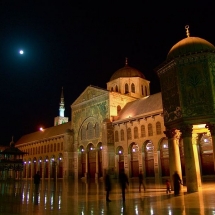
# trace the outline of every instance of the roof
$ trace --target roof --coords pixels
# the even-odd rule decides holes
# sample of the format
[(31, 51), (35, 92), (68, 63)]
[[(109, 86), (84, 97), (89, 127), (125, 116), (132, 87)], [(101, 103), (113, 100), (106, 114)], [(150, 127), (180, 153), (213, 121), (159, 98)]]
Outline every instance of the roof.
[(124, 108), (120, 111), (118, 118), (118, 120), (121, 120), (126, 119), (130, 117), (133, 118), (139, 115), (144, 115), (152, 113), (158, 111), (162, 111), (163, 109), (161, 92), (149, 96), (147, 97), (141, 98), (132, 102), (126, 104)]
[(213, 44), (212, 44), (206, 40), (198, 37), (188, 37), (184, 39), (183, 39), (174, 45), (170, 50), (167, 56), (167, 58), (168, 60), (173, 59), (177, 57), (189, 54), (199, 53), (204, 52), (215, 52), (215, 48)]
[(69, 123), (66, 123), (59, 125), (44, 129), (43, 131), (40, 131), (28, 134), (21, 137), (16, 143), (16, 145), (18, 145), (24, 143), (42, 140), (42, 139), (46, 139), (50, 137), (57, 136), (65, 133), (69, 130), (67, 129), (71, 129), (71, 122), (67, 122)]
[(1, 152), (0, 153), (0, 154), (4, 154), (17, 155), (21, 155), (26, 154), (28, 153), (24, 152), (13, 146), (7, 148)]
[(126, 64), (124, 67), (118, 70), (111, 76), (110, 81), (120, 78), (127, 77), (139, 77), (145, 79), (145, 76), (138, 70), (134, 68), (129, 66)]

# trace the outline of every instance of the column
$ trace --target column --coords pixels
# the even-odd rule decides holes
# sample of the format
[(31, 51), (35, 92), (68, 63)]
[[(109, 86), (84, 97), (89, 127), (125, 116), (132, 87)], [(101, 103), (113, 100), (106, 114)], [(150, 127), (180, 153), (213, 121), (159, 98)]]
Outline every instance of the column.
[(97, 180), (98, 179), (99, 171), (99, 160), (98, 159), (99, 149), (96, 149), (96, 168), (95, 179)]
[(85, 162), (86, 166), (85, 179), (88, 179), (88, 153), (89, 153), (86, 149), (86, 162), (85, 160), (86, 164)]
[(192, 125), (184, 124), (185, 125), (181, 125), (181, 129), (183, 141), (184, 150), (185, 168), (186, 178), (187, 192), (189, 193), (198, 191), (198, 179), (196, 167), (195, 158), (193, 147), (192, 138)]
[(164, 131), (164, 132), (168, 139), (169, 158), (170, 172), (170, 176), (171, 184), (173, 185), (172, 179), (172, 175), (173, 175), (175, 171), (177, 171), (181, 179), (182, 177), (181, 162), (180, 158), (179, 143), (180, 136), (181, 134), (179, 130), (175, 129), (171, 129)]
[(213, 153), (214, 167), (215, 170), (215, 124), (208, 123), (207, 125), (206, 123), (206, 128), (208, 128), (211, 134), (212, 140), (213, 149)]

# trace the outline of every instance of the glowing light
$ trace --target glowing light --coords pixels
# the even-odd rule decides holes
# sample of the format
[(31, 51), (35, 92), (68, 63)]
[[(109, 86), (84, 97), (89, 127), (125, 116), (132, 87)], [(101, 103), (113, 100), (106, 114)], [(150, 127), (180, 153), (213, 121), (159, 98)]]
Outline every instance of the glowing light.
[(123, 151), (119, 151), (119, 154), (123, 153), (121, 152)]
[(21, 50), (18, 52), (22, 55), (25, 53), (23, 52), (25, 51)]
[(41, 126), (39, 130), (42, 131), (44, 130)]

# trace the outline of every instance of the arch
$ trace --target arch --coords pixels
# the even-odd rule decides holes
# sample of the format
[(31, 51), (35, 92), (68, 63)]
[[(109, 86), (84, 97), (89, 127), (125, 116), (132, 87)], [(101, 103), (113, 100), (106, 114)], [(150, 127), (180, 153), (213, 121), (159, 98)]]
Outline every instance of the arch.
[(118, 146), (116, 149), (116, 154), (118, 161), (118, 171), (117, 169), (118, 173), (122, 171), (121, 170), (125, 169), (124, 168), (124, 150), (122, 146)]
[(125, 85), (125, 94), (129, 93), (129, 87), (127, 83)]
[(57, 178), (63, 178), (63, 154), (61, 153), (59, 153), (58, 158), (58, 165)]
[(160, 155), (161, 171), (162, 177), (168, 176), (170, 175), (169, 162), (169, 153), (168, 142), (168, 138), (165, 137), (161, 139), (159, 146), (160, 151)]
[(131, 85), (131, 92), (134, 93), (135, 93), (135, 86), (133, 82)]
[(102, 162), (102, 148), (103, 150), (102, 144), (100, 141), (97, 145), (98, 159), (98, 177), (102, 177), (103, 173)]
[(46, 156), (44, 162), (44, 178), (49, 178), (49, 158), (50, 157)]
[(154, 144), (149, 140), (147, 140), (144, 144), (145, 148), (144, 146), (145, 158), (145, 173), (146, 177), (153, 177), (155, 176), (154, 169)]
[(33, 164), (33, 169), (32, 176), (34, 176), (36, 174), (37, 170), (37, 160), (35, 156), (33, 159), (33, 163), (32, 166)]
[(84, 153), (86, 153), (84, 148), (85, 147), (81, 146), (79, 148), (79, 159), (81, 166), (81, 172), (80, 170), (81, 177), (84, 177), (86, 172), (86, 154)]
[(139, 151), (139, 145), (137, 143), (133, 142), (129, 145), (130, 161), (130, 165), (131, 169), (130, 174), (131, 172), (131, 177), (138, 177), (139, 173), (139, 157), (138, 159)]
[(91, 143), (90, 142), (87, 146), (88, 159), (89, 160), (85, 162), (88, 162), (88, 173), (90, 178), (94, 178), (96, 173), (96, 150), (95, 146)]

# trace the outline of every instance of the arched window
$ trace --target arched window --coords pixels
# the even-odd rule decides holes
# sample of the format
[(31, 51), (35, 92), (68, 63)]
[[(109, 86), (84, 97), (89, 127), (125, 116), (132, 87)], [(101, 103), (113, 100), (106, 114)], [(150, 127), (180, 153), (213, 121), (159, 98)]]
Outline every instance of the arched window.
[(88, 123), (87, 132), (87, 137), (88, 139), (92, 139), (94, 135), (93, 136), (93, 132), (94, 128), (93, 130), (93, 124), (92, 123)]
[(97, 139), (99, 137), (100, 129), (99, 128), (99, 124), (97, 122), (95, 125), (95, 135)]
[(127, 131), (127, 139), (130, 140), (132, 139), (131, 128), (128, 128)]
[(156, 131), (157, 135), (160, 135), (161, 133), (161, 123), (160, 122), (156, 122)]
[(153, 136), (153, 130), (151, 122), (149, 125), (148, 123), (148, 136)]
[(115, 142), (119, 142), (119, 138), (118, 131), (115, 131)]
[(84, 140), (86, 139), (86, 129), (87, 128), (83, 127), (81, 129), (81, 139)]
[(116, 90), (114, 91), (118, 92), (118, 88), (117, 84), (115, 88)]
[(120, 132), (121, 132), (121, 141), (124, 141), (124, 130), (122, 128)]
[(125, 94), (129, 93), (129, 88), (127, 82), (125, 85)]
[(117, 108), (117, 116), (121, 110), (121, 106), (118, 105)]
[(141, 125), (141, 137), (146, 137), (145, 126), (146, 125)]
[(138, 139), (138, 128), (136, 127), (134, 127), (134, 139)]
[(54, 152), (56, 152), (56, 143), (54, 143)]
[(135, 93), (135, 86), (133, 82), (131, 85), (131, 92), (134, 93)]

